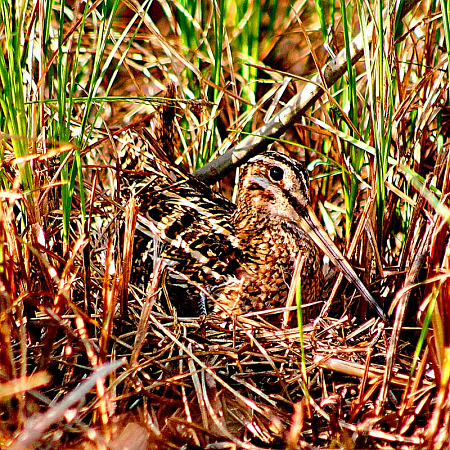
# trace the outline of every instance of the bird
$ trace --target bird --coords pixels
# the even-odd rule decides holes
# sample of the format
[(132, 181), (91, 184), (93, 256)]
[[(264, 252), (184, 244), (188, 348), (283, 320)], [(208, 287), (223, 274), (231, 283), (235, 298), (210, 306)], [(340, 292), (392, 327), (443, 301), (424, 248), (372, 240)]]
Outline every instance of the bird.
[[(303, 304), (316, 304), (324, 299), (323, 252), (357, 289), (385, 322), (386, 316), (346, 259), (322, 227), (311, 206), (310, 186), (308, 172), (303, 164), (278, 151), (268, 150), (249, 159), (241, 168), (235, 204), (171, 162), (161, 159), (163, 149), (159, 148), (157, 157), (151, 152), (145, 154), (143, 168), (129, 171), (126, 175), (139, 205), (139, 211), (133, 257), (136, 262), (132, 280), (146, 284), (155, 255), (155, 240), (160, 243), (159, 257), (165, 262), (165, 292), (179, 317), (189, 317), (212, 313), (235, 315), (281, 307), (286, 304), (294, 270), (295, 261), (299, 254), (304, 258), (301, 273), (301, 295)], [(159, 147), (153, 138), (152, 147)], [(317, 315), (317, 308), (311, 310)]]

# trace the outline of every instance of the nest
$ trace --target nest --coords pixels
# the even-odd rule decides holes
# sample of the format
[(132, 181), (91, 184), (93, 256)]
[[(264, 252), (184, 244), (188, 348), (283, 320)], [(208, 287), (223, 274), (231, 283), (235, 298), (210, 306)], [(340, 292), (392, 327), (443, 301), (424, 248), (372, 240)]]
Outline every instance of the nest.
[[(91, 324), (96, 339), (73, 339), (78, 333), (69, 325), (75, 318), (62, 316), (66, 331), (54, 343), (45, 369), (52, 377), (49, 385), (38, 392), (29, 392), (32, 403), (27, 401), (26, 409), (47, 410), (28, 422), (12, 448), (23, 448), (31, 444), (55, 448), (118, 448), (125, 441), (129, 449), (162, 448), (274, 448), (325, 447), (335, 444), (357, 447), (375, 447), (380, 440), (418, 445), (422, 440), (416, 429), (411, 435), (409, 414), (400, 415), (395, 411), (410, 381), (411, 358), (400, 356), (392, 373), (386, 373), (386, 345), (388, 337), (385, 327), (374, 318), (358, 327), (346, 317), (340, 319), (320, 318), (303, 329), (279, 329), (268, 323), (266, 313), (228, 319), (211, 316), (182, 321), (158, 312), (152, 306), (152, 298), (142, 305), (130, 303), (130, 313), (120, 334), (115, 326), (104, 343), (105, 329)], [(410, 406), (425, 425), (427, 418), (427, 405), (435, 386), (426, 379), (416, 388)], [(389, 396), (383, 397), (383, 390), (389, 380)], [(108, 347), (108, 352), (101, 358), (101, 347)]]

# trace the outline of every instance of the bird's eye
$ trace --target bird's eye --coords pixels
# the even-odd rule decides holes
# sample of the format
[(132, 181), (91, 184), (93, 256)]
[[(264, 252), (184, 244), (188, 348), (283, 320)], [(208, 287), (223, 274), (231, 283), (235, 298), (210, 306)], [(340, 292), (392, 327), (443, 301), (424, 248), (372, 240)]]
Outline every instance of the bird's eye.
[(283, 169), (282, 169), (279, 167), (272, 167), (269, 171), (269, 177), (270, 177), (272, 181), (277, 182), (281, 181), (283, 179), (284, 173)]

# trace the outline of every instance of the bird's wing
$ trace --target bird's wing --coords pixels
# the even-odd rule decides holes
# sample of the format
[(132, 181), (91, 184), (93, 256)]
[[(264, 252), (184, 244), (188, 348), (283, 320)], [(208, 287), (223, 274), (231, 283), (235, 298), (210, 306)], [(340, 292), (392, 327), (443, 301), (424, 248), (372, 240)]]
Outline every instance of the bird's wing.
[[(148, 147), (141, 145), (139, 157), (133, 156), (140, 165), (122, 170), (122, 196), (136, 198), (139, 208), (133, 258), (135, 270), (133, 278), (139, 278), (145, 286), (153, 266), (152, 261), (156, 256), (164, 258), (168, 264), (195, 282), (219, 282), (235, 268), (237, 251), (231, 221), (231, 217), (235, 208), (234, 204), (179, 167), (159, 158), (151, 151), (152, 144)], [(155, 247), (155, 241), (161, 244)]]

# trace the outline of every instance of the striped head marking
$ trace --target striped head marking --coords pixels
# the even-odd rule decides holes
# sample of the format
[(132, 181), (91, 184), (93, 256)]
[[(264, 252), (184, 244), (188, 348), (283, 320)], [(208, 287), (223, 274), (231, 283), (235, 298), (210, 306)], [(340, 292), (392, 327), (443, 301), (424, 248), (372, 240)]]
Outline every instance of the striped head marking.
[(253, 157), (243, 168), (240, 180), (238, 200), (238, 209), (249, 208), (256, 210), (260, 213), (283, 218), (295, 222), (306, 213), (306, 208), (310, 203), (309, 178), (306, 169), (303, 165), (280, 153), (273, 151), (268, 151), (263, 154)]

